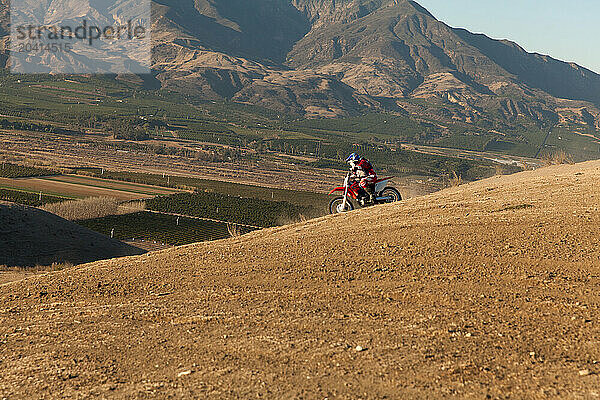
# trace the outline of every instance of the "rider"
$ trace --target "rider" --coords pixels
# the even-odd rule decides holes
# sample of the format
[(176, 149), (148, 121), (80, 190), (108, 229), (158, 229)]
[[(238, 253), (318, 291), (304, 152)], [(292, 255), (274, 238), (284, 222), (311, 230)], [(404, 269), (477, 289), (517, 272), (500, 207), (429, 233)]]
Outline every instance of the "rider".
[(350, 165), (351, 177), (360, 182), (359, 185), (360, 186), (359, 193), (359, 199), (363, 200), (368, 197), (370, 202), (374, 202), (375, 183), (377, 179), (377, 176), (370, 162), (365, 158), (356, 153), (352, 153), (345, 161)]

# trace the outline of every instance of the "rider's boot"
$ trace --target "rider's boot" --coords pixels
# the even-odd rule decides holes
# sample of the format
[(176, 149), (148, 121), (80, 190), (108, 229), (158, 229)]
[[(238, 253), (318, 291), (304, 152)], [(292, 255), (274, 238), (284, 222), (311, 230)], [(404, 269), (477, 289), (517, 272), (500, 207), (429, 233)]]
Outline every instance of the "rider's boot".
[(371, 186), (370, 185), (367, 189), (368, 199), (370, 203), (374, 204), (375, 202), (375, 192), (373, 187)]
[(364, 205), (366, 200), (369, 199), (369, 194), (364, 188), (360, 187), (358, 191), (358, 200), (362, 207)]

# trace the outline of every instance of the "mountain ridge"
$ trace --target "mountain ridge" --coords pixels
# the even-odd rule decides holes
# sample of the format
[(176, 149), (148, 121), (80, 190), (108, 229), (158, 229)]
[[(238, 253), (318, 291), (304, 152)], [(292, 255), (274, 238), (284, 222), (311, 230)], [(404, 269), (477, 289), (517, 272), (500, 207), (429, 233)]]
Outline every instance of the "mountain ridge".
[[(464, 29), (449, 27), (416, 2), (405, 0), (349, 0), (345, 1), (321, 0), (261, 0), (257, 8), (243, 18), (226, 12), (240, 3), (233, 0), (218, 2), (203, 0), (195, 4), (195, 10), (221, 27), (214, 33), (206, 26), (202, 32), (203, 43), (200, 56), (197, 47), (180, 44), (174, 50), (172, 41), (157, 40), (156, 50), (168, 48), (179, 54), (185, 53), (185, 64), (164, 65), (164, 58), (156, 57), (155, 67), (163, 84), (176, 90), (198, 91), (214, 97), (260, 105), (283, 112), (289, 112), (309, 117), (350, 115), (370, 109), (384, 108), (381, 98), (400, 104), (413, 97), (438, 100), (458, 106), (451, 117), (468, 122), (482, 118), (474, 109), (503, 114), (502, 107), (488, 107), (488, 103), (498, 103), (497, 99), (520, 97), (521, 106), (530, 115), (555, 114), (554, 120), (560, 120), (557, 110), (564, 106), (585, 107), (597, 118), (600, 101), (600, 75), (577, 65), (556, 60), (550, 57), (527, 52), (514, 42), (494, 40), (482, 34), (474, 34)], [(275, 25), (273, 38), (263, 42), (263, 47), (274, 49), (270, 54), (255, 52), (233, 36), (245, 34), (253, 41), (267, 17), (270, 23), (283, 14), (293, 23)], [(167, 20), (175, 12), (179, 25), (186, 25), (168, 0), (160, 0), (167, 11), (161, 15)], [(236, 45), (211, 45), (225, 31)], [(442, 85), (430, 83), (439, 79), (440, 74), (447, 74)], [(332, 85), (351, 89), (342, 92), (329, 89)], [(270, 15), (265, 9), (277, 3)], [(306, 93), (306, 87), (312, 87), (313, 97)], [(504, 112), (503, 119), (510, 120), (509, 113)], [(459, 100), (452, 103), (448, 97)], [(318, 110), (311, 114), (308, 109)]]
[[(407, 0), (260, 0), (250, 2), (239, 0), (155, 0), (153, 10), (153, 69), (156, 80), (163, 89), (184, 93), (201, 100), (228, 101), (260, 106), (294, 118), (338, 118), (373, 112), (401, 113), (430, 126), (438, 137), (451, 134), (449, 126), (459, 123), (461, 132), (472, 130), (479, 134), (494, 131), (500, 132), (513, 142), (534, 142), (533, 147), (539, 146), (548, 129), (555, 127), (571, 130), (600, 139), (600, 75), (580, 66), (535, 53), (529, 53), (516, 43), (506, 40), (497, 40), (445, 24), (416, 2)], [(535, 138), (523, 136), (524, 131), (536, 131)]]

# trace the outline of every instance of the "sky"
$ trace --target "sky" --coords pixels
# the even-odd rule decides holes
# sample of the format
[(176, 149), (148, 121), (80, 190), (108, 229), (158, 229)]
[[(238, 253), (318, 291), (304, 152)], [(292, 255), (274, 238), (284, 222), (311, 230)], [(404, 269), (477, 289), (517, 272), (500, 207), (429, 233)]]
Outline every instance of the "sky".
[(465, 28), (475, 33), (483, 33), (495, 39), (508, 39), (514, 41), (530, 52), (545, 54), (564, 61), (576, 63), (600, 74), (600, 0), (440, 0), (417, 0), (417, 2), (427, 9), (438, 19), (453, 27)]

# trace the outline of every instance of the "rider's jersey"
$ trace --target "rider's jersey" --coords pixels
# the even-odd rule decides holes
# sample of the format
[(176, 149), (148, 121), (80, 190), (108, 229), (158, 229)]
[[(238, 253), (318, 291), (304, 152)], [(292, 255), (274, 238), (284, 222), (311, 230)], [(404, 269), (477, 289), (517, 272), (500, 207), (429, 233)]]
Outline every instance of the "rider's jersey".
[(352, 171), (355, 177), (360, 179), (368, 177), (376, 179), (377, 176), (371, 164), (368, 160), (363, 158), (360, 162), (355, 165)]

